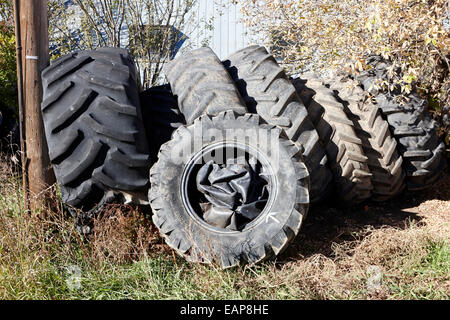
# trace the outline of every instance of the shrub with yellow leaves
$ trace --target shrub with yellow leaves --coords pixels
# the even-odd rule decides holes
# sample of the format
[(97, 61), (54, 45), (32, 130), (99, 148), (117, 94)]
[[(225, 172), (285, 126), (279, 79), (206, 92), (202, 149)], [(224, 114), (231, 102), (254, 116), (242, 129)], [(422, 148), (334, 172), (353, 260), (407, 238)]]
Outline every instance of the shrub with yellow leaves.
[(450, 1), (446, 0), (271, 0), (241, 0), (247, 3), (243, 7), (245, 19), (250, 28), (258, 32), (266, 32), (269, 45), (273, 53), (281, 59), (285, 68), (294, 73), (310, 70), (320, 73), (329, 73), (333, 70), (342, 70), (353, 73), (370, 68), (365, 62), (368, 54), (377, 54), (392, 61), (392, 70), (400, 70), (401, 72), (389, 72), (390, 78), (384, 83), (389, 87), (401, 87), (403, 92), (408, 93), (414, 89), (429, 100), (431, 106), (439, 115), (445, 107), (450, 108)]

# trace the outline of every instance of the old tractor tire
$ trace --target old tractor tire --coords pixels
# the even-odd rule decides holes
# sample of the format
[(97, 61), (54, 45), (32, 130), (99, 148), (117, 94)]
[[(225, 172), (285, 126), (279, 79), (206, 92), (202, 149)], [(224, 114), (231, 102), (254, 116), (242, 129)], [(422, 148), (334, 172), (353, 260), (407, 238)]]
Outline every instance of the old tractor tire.
[(310, 172), (311, 186), (311, 202), (315, 203), (324, 198), (329, 190), (332, 174), (327, 166), (327, 156), (312, 122), (309, 118), (307, 110), (297, 93), (295, 88), (273, 56), (262, 46), (251, 46), (238, 51), (223, 62), (236, 84), (241, 95), (244, 99), (250, 112), (257, 112), (267, 123), (278, 126), (284, 130), (289, 139), (302, 148), (303, 158)]
[(345, 112), (343, 104), (337, 100), (332, 89), (328, 87), (318, 78), (313, 74), (308, 73), (303, 75), (299, 78), (293, 80), (296, 89), (307, 108), (310, 117), (326, 150), (329, 162), (334, 178), (335, 190), (337, 197), (337, 201), (345, 205), (357, 204), (369, 198), (373, 188), (371, 180), (372, 175), (368, 166), (368, 158), (363, 151), (361, 139), (357, 136), (354, 125)]
[(362, 142), (363, 149), (368, 159), (368, 165), (372, 175), (373, 194), (372, 199), (376, 201), (385, 201), (394, 197), (403, 191), (405, 186), (404, 182), (405, 176), (402, 166), (403, 159), (399, 154), (396, 148), (398, 143), (391, 135), (388, 124), (382, 117), (377, 104), (373, 102), (356, 81), (349, 78), (340, 77), (329, 82), (330, 88), (335, 91), (337, 99), (344, 105), (346, 114), (353, 121), (354, 127), (358, 135)]
[(155, 163), (157, 160), (157, 155), (162, 144), (168, 142), (171, 138), (173, 132), (182, 125), (186, 124), (186, 122), (178, 107), (176, 99), (171, 90), (169, 85), (156, 86), (143, 91), (140, 95), (142, 112), (144, 124), (146, 131), (149, 144), (149, 148), (151, 163)]
[(170, 62), (166, 64), (163, 70), (174, 94), (176, 95), (179, 108), (186, 120), (186, 124), (191, 124), (198, 117), (203, 114), (216, 115), (224, 111), (232, 110), (239, 114), (245, 114), (247, 111), (240, 97), (232, 80), (216, 54), (209, 47), (203, 47), (179, 56)]
[(390, 92), (382, 89), (377, 89), (378, 80), (387, 80), (386, 72), (391, 63), (378, 56), (373, 56), (368, 59), (368, 64), (372, 66), (372, 69), (364, 72), (358, 77), (359, 82), (365, 90), (371, 93), (378, 105), (384, 117), (389, 124), (391, 132), (397, 141), (399, 153), (403, 158), (403, 165), (406, 172), (406, 179), (407, 189), (411, 191), (417, 191), (426, 189), (433, 185), (443, 176), (443, 172), (447, 165), (445, 157), (445, 145), (439, 138), (436, 130), (438, 125), (431, 117), (428, 111), (428, 102), (413, 91), (407, 95), (407, 100), (399, 101), (399, 99), (402, 95), (398, 89)]
[[(153, 220), (168, 244), (178, 253), (191, 262), (214, 263), (223, 268), (233, 267), (241, 263), (254, 264), (262, 260), (279, 254), (297, 234), (308, 209), (309, 197), (309, 177), (307, 169), (303, 163), (300, 151), (289, 139), (280, 137), (282, 130), (273, 126), (260, 123), (259, 115), (253, 114), (239, 115), (232, 111), (227, 111), (215, 116), (204, 115), (194, 121), (194, 124), (178, 128), (173, 135), (173, 139), (161, 147), (158, 162), (151, 167), (150, 176), (151, 188), (149, 194), (149, 199), (153, 214)], [(205, 203), (201, 204), (198, 184), (199, 168), (212, 157), (214, 166), (224, 165), (231, 170), (228, 160), (234, 161), (235, 150), (242, 151), (249, 157), (256, 159), (263, 171), (269, 194), (258, 214), (238, 228), (230, 228), (209, 223), (204, 212)], [(229, 184), (224, 185), (224, 178), (217, 183), (222, 197)], [(226, 221), (239, 221), (237, 211), (225, 211), (233, 216)], [(272, 136), (276, 141), (272, 144), (264, 143), (262, 136)], [(230, 150), (234, 150), (229, 159), (224, 156)], [(212, 155), (223, 155), (216, 157)]]
[(147, 140), (142, 122), (134, 62), (127, 51), (119, 48), (102, 48), (94, 51), (85, 51), (66, 55), (54, 61), (42, 74), (43, 88), (43, 101), (41, 106), (50, 159), (61, 191), (63, 203), (68, 207), (71, 214), (82, 212), (77, 218), (88, 221), (103, 204), (118, 201), (143, 203), (149, 186), (148, 177), (149, 161)]

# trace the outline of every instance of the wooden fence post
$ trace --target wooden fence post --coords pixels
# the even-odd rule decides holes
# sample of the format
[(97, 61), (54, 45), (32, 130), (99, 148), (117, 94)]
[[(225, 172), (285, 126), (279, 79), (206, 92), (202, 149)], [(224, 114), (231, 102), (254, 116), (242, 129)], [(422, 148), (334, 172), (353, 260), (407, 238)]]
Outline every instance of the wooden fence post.
[(18, 77), (20, 91), (21, 87), (23, 92), (19, 92), (19, 104), (22, 99), (20, 115), (23, 142), (22, 147), (22, 160), (26, 202), (32, 210), (38, 208), (46, 198), (48, 188), (55, 183), (55, 177), (50, 163), (40, 107), (42, 96), (41, 72), (49, 64), (47, 0), (15, 0), (16, 20), (16, 35), (18, 59), (18, 71), (22, 73)]

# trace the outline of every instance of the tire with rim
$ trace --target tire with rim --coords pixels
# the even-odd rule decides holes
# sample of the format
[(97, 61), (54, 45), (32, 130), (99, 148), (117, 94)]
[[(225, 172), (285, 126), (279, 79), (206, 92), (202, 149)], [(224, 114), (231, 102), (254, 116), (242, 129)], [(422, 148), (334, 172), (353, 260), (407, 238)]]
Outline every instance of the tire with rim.
[(303, 75), (299, 78), (293, 80), (296, 89), (307, 108), (310, 117), (326, 150), (330, 166), (334, 177), (335, 191), (338, 197), (338, 201), (346, 205), (359, 203), (369, 198), (373, 188), (371, 180), (372, 175), (368, 166), (368, 158), (363, 151), (361, 139), (357, 136), (354, 125), (345, 112), (343, 104), (337, 100), (333, 91), (328, 87), (314, 74), (309, 73)]
[(372, 100), (358, 84), (358, 82), (346, 77), (340, 77), (329, 82), (330, 88), (335, 91), (337, 99), (344, 105), (345, 111), (351, 121), (353, 121), (354, 127), (358, 135), (362, 142), (363, 149), (368, 159), (368, 165), (372, 175), (373, 194), (372, 199), (376, 201), (385, 201), (394, 197), (403, 191), (405, 174), (402, 168), (402, 164), (403, 160), (397, 151), (397, 142), (391, 135), (388, 124), (382, 117), (377, 104), (372, 102)]
[[(195, 120), (194, 124), (178, 128), (173, 135), (173, 139), (161, 147), (158, 162), (151, 168), (150, 175), (151, 188), (149, 198), (153, 213), (153, 220), (168, 244), (178, 253), (191, 262), (214, 263), (223, 268), (235, 266), (242, 262), (252, 264), (281, 253), (298, 233), (302, 222), (307, 212), (309, 200), (309, 174), (302, 161), (300, 150), (289, 140), (280, 136), (283, 132), (276, 127), (261, 123), (257, 114), (238, 115), (231, 110), (213, 117), (205, 115)], [(264, 197), (258, 197), (256, 211), (249, 210), (249, 198), (254, 191), (249, 191), (248, 187), (258, 185), (254, 180), (262, 177), (264, 181)], [(240, 152), (252, 168), (259, 168), (260, 175), (249, 174), (249, 167), (243, 164), (237, 165), (235, 155)], [(225, 203), (229, 196), (241, 195), (237, 197), (240, 206), (226, 208)], [(266, 136), (275, 137), (275, 142), (267, 144)], [(252, 177), (250, 182), (242, 177)]]
[(358, 79), (363, 89), (370, 93), (377, 103), (384, 117), (389, 124), (391, 132), (397, 141), (399, 154), (403, 157), (403, 165), (406, 172), (406, 178), (407, 188), (412, 191), (423, 190), (435, 184), (443, 175), (443, 171), (447, 165), (445, 157), (445, 144), (438, 138), (437, 130), (438, 124), (431, 117), (428, 111), (428, 102), (422, 98), (414, 91), (408, 94), (402, 94), (398, 88), (392, 91), (388, 91), (377, 87), (380, 81), (388, 80), (387, 69), (393, 64), (379, 56), (370, 56), (367, 62), (373, 68), (360, 74)]
[(162, 144), (168, 142), (171, 138), (173, 132), (182, 125), (186, 124), (186, 122), (178, 107), (176, 99), (171, 91), (170, 86), (166, 84), (167, 85), (156, 86), (143, 91), (140, 95), (142, 109), (143, 119), (149, 143), (149, 150), (151, 163), (157, 162), (157, 155)]
[(16, 113), (14, 108), (5, 106), (0, 102), (0, 150), (7, 154), (12, 155), (19, 151), (20, 147), (20, 140), (19, 125), (17, 119)]
[(93, 51), (85, 51), (66, 55), (56, 60), (42, 72), (43, 89), (42, 113), (50, 157), (61, 192), (63, 203), (69, 207), (72, 214), (77, 214), (81, 224), (87, 223), (103, 204), (117, 201), (144, 203), (149, 184), (148, 179), (149, 158), (147, 141), (142, 121), (134, 62), (126, 50), (117, 48), (103, 48)]
[(173, 60), (165, 65), (163, 70), (174, 94), (176, 95), (179, 108), (185, 118), (187, 124), (191, 124), (198, 117), (205, 114), (212, 115), (216, 115), (224, 111), (232, 110), (239, 114), (245, 114), (247, 110), (232, 80), (216, 54), (209, 47), (203, 47), (186, 53), (177, 57)]
[(267, 123), (278, 126), (284, 130), (289, 139), (299, 146), (302, 150), (303, 158), (310, 172), (311, 186), (311, 202), (316, 203), (327, 195), (332, 178), (332, 174), (327, 166), (327, 156), (312, 122), (309, 118), (307, 110), (297, 93), (293, 85), (275, 59), (264, 47), (255, 45), (239, 50), (223, 62), (233, 79), (250, 112), (257, 112)]

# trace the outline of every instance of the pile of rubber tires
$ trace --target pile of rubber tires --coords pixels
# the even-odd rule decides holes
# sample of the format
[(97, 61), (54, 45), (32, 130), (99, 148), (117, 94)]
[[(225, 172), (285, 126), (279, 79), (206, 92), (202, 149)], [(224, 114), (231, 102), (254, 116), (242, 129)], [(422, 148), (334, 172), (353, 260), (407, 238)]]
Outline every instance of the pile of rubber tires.
[(252, 46), (236, 52), (225, 61), (220, 61), (210, 48), (200, 48), (179, 56), (165, 66), (164, 71), (168, 84), (139, 92), (133, 59), (125, 49), (107, 48), (70, 54), (55, 60), (43, 73), (44, 96), (42, 110), (50, 157), (66, 208), (76, 219), (81, 232), (90, 233), (92, 220), (106, 203), (133, 203), (151, 206), (153, 221), (168, 245), (192, 262), (218, 263), (223, 269), (243, 263), (253, 264), (277, 255), (285, 249), (298, 232), (311, 204), (322, 203), (331, 199), (341, 205), (353, 205), (369, 199), (383, 201), (391, 199), (405, 190), (421, 190), (434, 184), (442, 174), (445, 166), (444, 147), (436, 133), (436, 125), (427, 113), (427, 103), (412, 92), (407, 104), (396, 101), (396, 94), (370, 90), (371, 84), (386, 68), (386, 62), (374, 60), (374, 68), (357, 79), (346, 77), (326, 81), (310, 74), (291, 80), (264, 47)]

